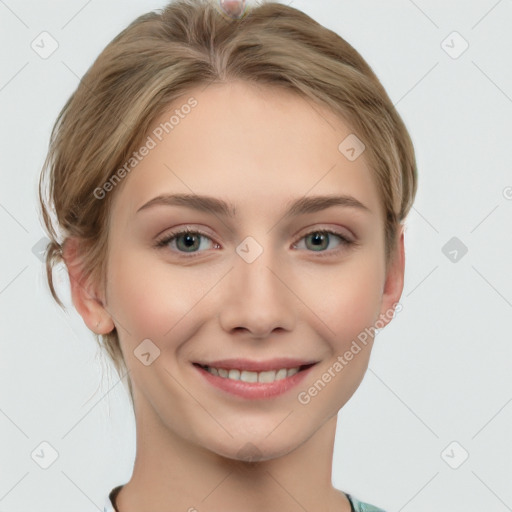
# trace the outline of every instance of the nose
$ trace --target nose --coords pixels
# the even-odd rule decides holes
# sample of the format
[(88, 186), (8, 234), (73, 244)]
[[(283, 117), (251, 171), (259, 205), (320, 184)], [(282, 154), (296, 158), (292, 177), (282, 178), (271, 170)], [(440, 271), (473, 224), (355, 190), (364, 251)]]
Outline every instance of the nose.
[(283, 330), (290, 331), (294, 329), (298, 313), (297, 308), (298, 300), (293, 291), (293, 283), (290, 271), (281, 266), (270, 250), (264, 250), (254, 261), (249, 262), (235, 254), (234, 265), (224, 281), (219, 302), (219, 317), (222, 328), (230, 334), (236, 331), (244, 332), (255, 338), (265, 338), (275, 331)]

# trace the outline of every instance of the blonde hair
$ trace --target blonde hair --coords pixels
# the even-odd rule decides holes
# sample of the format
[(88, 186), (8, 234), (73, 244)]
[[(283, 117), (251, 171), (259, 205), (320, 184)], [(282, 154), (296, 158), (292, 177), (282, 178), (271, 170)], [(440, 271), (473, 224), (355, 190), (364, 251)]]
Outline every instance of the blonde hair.
[[(209, 0), (177, 0), (168, 4), (162, 11), (145, 13), (136, 19), (107, 45), (87, 72), (59, 114), (51, 134), (48, 153), (40, 176), (39, 197), (44, 222), (50, 240), (46, 253), (46, 275), (53, 298), (63, 307), (53, 285), (52, 271), (55, 264), (63, 261), (63, 245), (69, 237), (78, 239), (83, 275), (104, 287), (106, 281), (107, 239), (111, 203), (117, 189), (98, 201), (94, 191), (103, 186), (128, 159), (144, 138), (154, 121), (191, 88), (203, 84), (239, 79), (285, 88), (328, 107), (341, 117), (366, 145), (365, 156), (374, 175), (381, 196), (385, 222), (386, 262), (390, 259), (400, 224), (409, 212), (416, 194), (417, 176), (413, 144), (402, 120), (377, 77), (359, 53), (339, 35), (321, 25), (299, 10), (271, 1), (249, 8), (240, 20), (222, 14), (219, 7)], [(120, 376), (126, 369), (116, 328), (102, 336), (105, 348)], [(129, 379), (129, 390), (133, 405), (132, 387)], [(100, 336), (95, 334), (98, 344), (102, 346)]]

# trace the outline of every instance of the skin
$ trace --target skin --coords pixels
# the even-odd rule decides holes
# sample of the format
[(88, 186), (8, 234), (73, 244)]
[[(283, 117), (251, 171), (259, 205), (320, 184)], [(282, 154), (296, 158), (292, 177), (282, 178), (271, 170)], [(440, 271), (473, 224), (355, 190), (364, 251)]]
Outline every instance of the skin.
[[(338, 151), (338, 145), (351, 131), (343, 121), (327, 109), (288, 91), (237, 81), (193, 89), (154, 124), (167, 120), (175, 109), (193, 95), (199, 104), (144, 158), (115, 191), (109, 234), (108, 277), (104, 295), (100, 283), (82, 283), (71, 241), (64, 254), (71, 274), (73, 303), (90, 329), (104, 334), (116, 327), (134, 386), (137, 450), (133, 476), (116, 498), (120, 512), (151, 511), (198, 511), (290, 512), (300, 510), (350, 512), (347, 497), (331, 485), (331, 470), (337, 413), (356, 391), (368, 366), (373, 339), (305, 406), (297, 400), (297, 394), (311, 387), (361, 333), (381, 318), (383, 327), (402, 293), (405, 261), (403, 229), (397, 237), (394, 258), (385, 266), (383, 213), (379, 192), (363, 154), (353, 162)], [(264, 360), (284, 356), (320, 361), (299, 387), (270, 400), (247, 400), (229, 395), (204, 382), (191, 361), (237, 357)], [(233, 219), (180, 206), (158, 205), (136, 213), (140, 206), (163, 192), (209, 195), (234, 203), (238, 213)], [(349, 193), (371, 211), (336, 206), (317, 212), (284, 218), (287, 202), (305, 196)], [(187, 253), (182, 237), (157, 250), (153, 245), (161, 235), (186, 226), (207, 232), (195, 254)], [(317, 251), (308, 234), (328, 227), (358, 243), (345, 247), (334, 234)], [(263, 253), (249, 264), (234, 250), (249, 235), (261, 245)], [(148, 337), (161, 353), (149, 366), (143, 365), (133, 352)], [(250, 442), (257, 462), (243, 461)]]

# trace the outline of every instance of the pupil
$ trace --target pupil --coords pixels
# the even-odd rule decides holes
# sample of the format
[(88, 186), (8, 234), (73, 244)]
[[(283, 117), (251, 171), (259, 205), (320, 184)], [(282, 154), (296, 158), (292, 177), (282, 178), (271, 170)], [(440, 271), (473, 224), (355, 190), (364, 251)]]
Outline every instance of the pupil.
[(196, 245), (194, 240), (195, 236), (190, 234), (187, 234), (183, 236), (184, 242), (186, 248), (190, 248)]
[(319, 247), (321, 247), (322, 242), (325, 242), (327, 236), (326, 234), (316, 233), (312, 235), (313, 243), (314, 246), (318, 248)]

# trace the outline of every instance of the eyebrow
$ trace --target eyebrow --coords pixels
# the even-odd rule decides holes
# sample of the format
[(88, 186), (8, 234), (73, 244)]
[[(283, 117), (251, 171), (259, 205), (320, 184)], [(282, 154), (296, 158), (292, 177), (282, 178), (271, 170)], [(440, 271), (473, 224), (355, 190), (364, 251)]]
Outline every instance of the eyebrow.
[[(150, 200), (140, 207), (136, 213), (157, 205), (178, 206), (182, 206), (194, 209), (199, 211), (212, 212), (223, 216), (232, 218), (236, 216), (237, 211), (235, 206), (223, 200), (214, 197), (194, 194), (162, 194)], [(371, 213), (370, 209), (354, 197), (349, 195), (323, 195), (321, 196), (314, 196), (304, 197), (287, 203), (288, 208), (284, 217), (289, 217), (302, 214), (314, 213), (328, 208), (334, 206), (338, 206), (352, 208)]]

